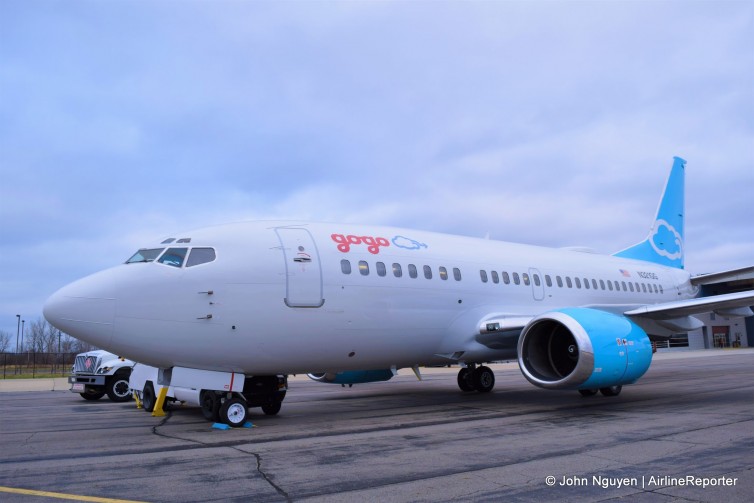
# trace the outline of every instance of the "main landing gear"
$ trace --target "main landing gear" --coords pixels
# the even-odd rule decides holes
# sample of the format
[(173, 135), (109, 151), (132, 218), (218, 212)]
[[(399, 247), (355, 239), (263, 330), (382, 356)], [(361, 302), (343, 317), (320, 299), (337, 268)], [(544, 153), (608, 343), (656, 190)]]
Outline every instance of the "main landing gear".
[(622, 389), (622, 386), (619, 385), (596, 389), (579, 389), (578, 392), (584, 397), (588, 397), (596, 395), (599, 391), (604, 396), (608, 397), (615, 396), (619, 395)]
[(490, 392), (494, 388), (495, 380), (494, 373), (489, 367), (483, 366), (478, 367), (472, 365), (461, 369), (460, 368), (457, 379), (458, 385), (461, 390), (467, 392), (473, 391), (484, 392)]

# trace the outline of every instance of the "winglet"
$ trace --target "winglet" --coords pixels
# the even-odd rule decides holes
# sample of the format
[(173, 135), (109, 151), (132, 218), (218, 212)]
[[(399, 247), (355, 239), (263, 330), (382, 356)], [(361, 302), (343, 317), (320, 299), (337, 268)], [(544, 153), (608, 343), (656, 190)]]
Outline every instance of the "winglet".
[(684, 269), (684, 190), (686, 161), (679, 157), (674, 157), (674, 162), (661, 199), (654, 222), (646, 239), (635, 245), (614, 254), (614, 256), (646, 261), (680, 269)]

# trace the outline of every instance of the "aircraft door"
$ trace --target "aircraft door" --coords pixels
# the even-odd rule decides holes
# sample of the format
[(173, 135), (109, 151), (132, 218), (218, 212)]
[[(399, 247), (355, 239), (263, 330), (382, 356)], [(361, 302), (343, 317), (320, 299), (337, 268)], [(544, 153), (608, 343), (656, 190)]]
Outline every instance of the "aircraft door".
[(281, 244), (285, 262), (286, 282), (286, 296), (284, 300), (288, 307), (303, 307), (316, 308), (324, 305), (322, 275), (320, 260), (314, 240), (310, 232), (303, 228), (288, 228), (283, 227), (275, 229)]
[(529, 274), (531, 277), (531, 281), (533, 296), (535, 300), (540, 301), (544, 299), (545, 295), (545, 290), (544, 279), (538, 269), (530, 268), (529, 270)]

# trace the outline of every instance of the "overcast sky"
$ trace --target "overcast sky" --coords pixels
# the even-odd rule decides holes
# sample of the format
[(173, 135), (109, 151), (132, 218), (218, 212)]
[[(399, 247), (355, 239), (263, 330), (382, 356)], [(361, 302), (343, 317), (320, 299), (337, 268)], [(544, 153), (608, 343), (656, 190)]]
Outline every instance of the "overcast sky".
[(209, 224), (250, 219), (282, 218), (384, 224), (550, 246), (584, 246), (609, 254), (641, 240), (647, 234), (674, 155), (685, 157), (687, 163), (687, 269), (696, 274), (754, 264), (754, 1), (474, 2), (259, 2), (219, 1), (107, 2), (6, 0), (0, 3), (0, 329), (16, 334), (16, 313), (34, 321), (48, 295), (71, 280), (124, 261), (139, 247), (160, 237)]

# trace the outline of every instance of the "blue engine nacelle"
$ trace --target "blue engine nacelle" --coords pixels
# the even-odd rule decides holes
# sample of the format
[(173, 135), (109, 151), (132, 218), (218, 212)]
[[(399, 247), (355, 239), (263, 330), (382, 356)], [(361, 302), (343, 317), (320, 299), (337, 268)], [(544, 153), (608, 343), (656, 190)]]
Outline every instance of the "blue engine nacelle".
[(348, 384), (348, 385), (365, 383), (382, 381), (386, 381), (392, 378), (394, 374), (389, 368), (385, 370), (347, 371), (333, 373), (335, 372), (314, 373), (306, 374), (311, 379), (320, 382), (338, 384)]
[(637, 325), (626, 317), (590, 308), (569, 308), (543, 314), (533, 319), (523, 330), (518, 340), (518, 361), (523, 375), (534, 385), (549, 389), (594, 389), (633, 383), (648, 370), (652, 357), (652, 349), (647, 334)]

